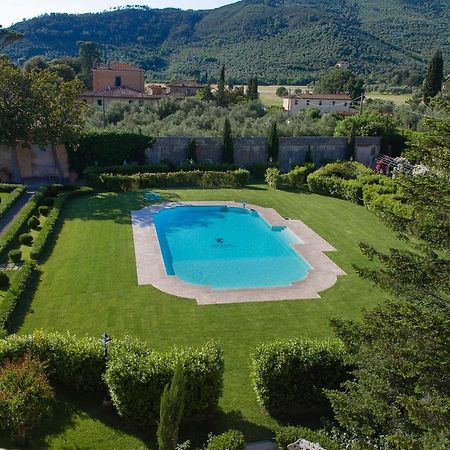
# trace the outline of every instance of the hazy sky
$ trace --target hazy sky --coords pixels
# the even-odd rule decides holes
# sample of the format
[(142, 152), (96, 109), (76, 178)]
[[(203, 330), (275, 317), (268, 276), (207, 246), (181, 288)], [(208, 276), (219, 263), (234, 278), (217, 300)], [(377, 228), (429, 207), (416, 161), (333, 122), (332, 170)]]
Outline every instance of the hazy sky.
[(25, 18), (31, 18), (38, 15), (46, 13), (57, 12), (78, 13), (103, 11), (112, 7), (121, 6), (129, 4), (136, 5), (147, 5), (154, 8), (172, 7), (186, 9), (212, 9), (227, 4), (236, 2), (238, 0), (149, 0), (145, 1), (135, 0), (35, 0), (2, 0), (3, 5), (0, 11), (0, 24), (6, 27)]

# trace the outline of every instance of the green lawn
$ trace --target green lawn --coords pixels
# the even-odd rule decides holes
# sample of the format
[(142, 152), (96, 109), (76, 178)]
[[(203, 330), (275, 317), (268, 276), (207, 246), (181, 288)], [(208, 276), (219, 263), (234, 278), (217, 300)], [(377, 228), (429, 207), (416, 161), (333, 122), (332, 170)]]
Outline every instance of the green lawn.
[[(154, 348), (163, 350), (172, 345), (201, 346), (207, 339), (215, 339), (224, 349), (226, 367), (224, 392), (220, 404), (222, 412), (207, 423), (186, 426), (185, 436), (204, 439), (208, 431), (220, 431), (233, 426), (242, 429), (250, 440), (269, 438), (275, 421), (263, 414), (257, 404), (249, 379), (250, 354), (259, 343), (281, 338), (301, 336), (322, 338), (332, 334), (328, 323), (331, 317), (360, 318), (362, 308), (370, 308), (384, 298), (384, 293), (357, 277), (351, 263), (365, 264), (367, 260), (359, 253), (358, 242), (367, 241), (379, 248), (401, 245), (394, 235), (364, 208), (341, 200), (305, 193), (281, 192), (259, 185), (242, 190), (174, 190), (162, 191), (168, 198), (176, 200), (243, 200), (263, 206), (273, 207), (284, 216), (302, 220), (338, 250), (328, 254), (348, 275), (339, 278), (335, 286), (323, 293), (321, 299), (208, 306), (197, 306), (194, 300), (176, 298), (148, 286), (137, 286), (130, 216), (130, 211), (146, 205), (142, 193), (103, 193), (91, 198), (79, 198), (70, 202), (64, 211), (65, 222), (48, 258), (42, 266), (42, 274), (33, 294), (23, 302), (13, 321), (12, 330), (27, 334), (35, 328), (73, 332), (77, 334), (98, 336), (106, 330), (114, 337), (129, 335), (145, 340)], [(139, 436), (132, 430), (119, 427), (117, 419), (97, 406), (100, 400), (85, 404), (76, 400), (62, 401), (61, 423), (52, 423), (45, 439), (49, 446), (56, 448), (138, 448), (149, 444), (150, 434)], [(194, 430), (206, 430), (199, 437)]]

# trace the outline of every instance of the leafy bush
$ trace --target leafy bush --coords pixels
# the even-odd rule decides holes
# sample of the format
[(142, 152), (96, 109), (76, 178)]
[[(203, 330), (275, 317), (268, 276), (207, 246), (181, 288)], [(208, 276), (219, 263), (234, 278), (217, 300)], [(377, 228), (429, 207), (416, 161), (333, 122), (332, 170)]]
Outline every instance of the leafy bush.
[(320, 176), (334, 176), (338, 178), (342, 178), (346, 180), (355, 179), (359, 178), (366, 175), (372, 175), (373, 171), (369, 168), (360, 163), (352, 161), (345, 161), (341, 162), (336, 162), (330, 163), (322, 167), (316, 171)]
[(313, 163), (309, 163), (302, 166), (297, 166), (292, 170), (285, 174), (280, 174), (279, 170), (271, 168), (267, 169), (265, 179), (267, 184), (278, 189), (297, 189), (303, 186), (307, 182), (307, 177), (310, 173), (314, 171), (315, 167)]
[(276, 430), (275, 439), (277, 442), (280, 450), (286, 450), (288, 445), (302, 438), (307, 440), (310, 442), (315, 443), (328, 450), (340, 450), (340, 445), (319, 431), (314, 431), (309, 428), (289, 426), (287, 427), (281, 427)]
[(93, 189), (88, 187), (82, 187), (77, 190), (65, 192), (59, 195), (54, 202), (54, 206), (51, 211), (39, 234), (34, 241), (30, 254), (30, 259), (36, 260), (41, 256), (49, 240), (56, 228), (60, 217), (61, 212), (65, 204), (69, 199), (80, 196), (92, 194)]
[(11, 194), (5, 199), (7, 200), (2, 201), (0, 207), (0, 218), (4, 216), (7, 212), (17, 201), (26, 191), (25, 186), (21, 185), (0, 184), (0, 192), (7, 192)]
[(32, 229), (36, 229), (40, 226), (40, 222), (37, 216), (33, 215), (28, 221), (27, 223), (30, 228)]
[(239, 168), (238, 170), (225, 172), (191, 171), (186, 172), (182, 171), (178, 172), (162, 173), (143, 173), (131, 175), (100, 174), (94, 185), (100, 187), (105, 190), (118, 191), (125, 191), (136, 190), (144, 188), (165, 187), (174, 187), (178, 186), (187, 187), (206, 187), (229, 188), (238, 188), (243, 186), (248, 183), (249, 172)]
[(105, 360), (103, 348), (97, 338), (77, 338), (69, 334), (55, 333), (46, 333), (42, 331), (36, 331), (30, 335), (10, 335), (4, 340), (0, 341), (0, 361), (19, 358), (28, 353), (46, 362), (48, 366), (47, 371), (52, 381), (70, 389), (85, 391), (99, 391), (105, 388), (101, 378), (105, 370)]
[(50, 197), (44, 197), (40, 203), (41, 205), (49, 207), (52, 207), (55, 201), (55, 199)]
[(10, 281), (8, 276), (4, 271), (0, 271), (0, 289), (4, 289), (8, 288)]
[(207, 445), (205, 450), (244, 450), (245, 446), (245, 441), (244, 436), (241, 431), (235, 430), (229, 430), (217, 436), (210, 435), (208, 439)]
[(8, 259), (13, 262), (16, 263), (20, 262), (22, 258), (22, 252), (19, 250), (12, 250), (8, 252)]
[(45, 371), (46, 367), (45, 363), (35, 358), (28, 354), (16, 361), (5, 361), (0, 370), (0, 428), (10, 433), (12, 439), (17, 442), (23, 444), (29, 433), (35, 426), (39, 424), (43, 417), (49, 413), (51, 408), (51, 402), (54, 396), (53, 391), (48, 381)]
[(3, 235), (0, 240), (0, 258), (6, 258), (8, 251), (17, 240), (20, 233), (26, 229), (28, 220), (34, 213), (37, 207), (39, 206), (47, 191), (48, 187), (43, 187), (36, 193), (22, 209), (7, 231)]
[(268, 185), (277, 189), (281, 186), (280, 172), (278, 168), (267, 168), (265, 176), (265, 180)]
[(28, 246), (31, 246), (33, 241), (33, 236), (27, 233), (26, 233), (19, 235), (19, 240), (20, 244)]
[(13, 278), (9, 289), (4, 296), (2, 301), (0, 303), (0, 331), (6, 328), (13, 312), (24, 293), (35, 269), (35, 265), (27, 261), (20, 269)]
[(330, 404), (323, 392), (324, 389), (337, 389), (348, 377), (348, 369), (344, 363), (344, 353), (343, 346), (337, 341), (313, 341), (297, 339), (276, 342), (260, 345), (252, 356), (252, 380), (259, 404), (268, 412), (275, 417), (286, 418), (294, 417), (314, 411), (326, 410)]
[(68, 146), (68, 154), (70, 169), (81, 175), (87, 166), (92, 166), (97, 163), (102, 166), (122, 164), (124, 161), (135, 162), (141, 164), (145, 164), (145, 150), (151, 147), (154, 139), (143, 134), (124, 131), (93, 131), (85, 134), (78, 139), (78, 141)]
[(187, 349), (183, 350), (175, 349), (163, 354), (155, 352), (151, 352), (143, 346), (132, 342), (121, 347), (113, 346), (105, 376), (112, 400), (120, 416), (127, 418), (139, 423), (147, 423), (158, 419), (160, 400), (164, 386), (171, 380), (175, 368), (178, 364), (182, 367), (186, 382), (185, 413), (188, 416), (216, 407), (223, 388), (223, 379), (224, 363), (221, 350), (214, 344), (210, 343), (200, 349)]
[(44, 205), (40, 205), (38, 209), (40, 215), (45, 217), (48, 216), (50, 210), (49, 206)]

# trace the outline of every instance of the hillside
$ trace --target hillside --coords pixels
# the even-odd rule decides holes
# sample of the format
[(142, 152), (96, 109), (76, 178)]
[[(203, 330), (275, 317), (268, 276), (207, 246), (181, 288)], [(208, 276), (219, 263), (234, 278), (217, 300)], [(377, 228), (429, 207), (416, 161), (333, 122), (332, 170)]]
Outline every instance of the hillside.
[(147, 70), (150, 78), (164, 80), (182, 77), (215, 77), (222, 62), (227, 65), (230, 82), (244, 81), (251, 73), (256, 72), (261, 80), (271, 83), (302, 83), (310, 81), (342, 59), (349, 61), (353, 69), (364, 74), (388, 75), (400, 70), (423, 72), (433, 49), (441, 46), (448, 69), (450, 60), (449, 28), (450, 20), (450, 0), (294, 0), (244, 0), (237, 3), (207, 11), (185, 11), (177, 9), (152, 9), (145, 7), (134, 7), (93, 14), (72, 15), (66, 14), (49, 14), (15, 24), (12, 28), (25, 34), (26, 39), (10, 47), (9, 54), (15, 60), (22, 61), (36, 54), (43, 54), (50, 58), (77, 53), (76, 42), (80, 40), (94, 40), (104, 48), (110, 59), (120, 58), (136, 63)]

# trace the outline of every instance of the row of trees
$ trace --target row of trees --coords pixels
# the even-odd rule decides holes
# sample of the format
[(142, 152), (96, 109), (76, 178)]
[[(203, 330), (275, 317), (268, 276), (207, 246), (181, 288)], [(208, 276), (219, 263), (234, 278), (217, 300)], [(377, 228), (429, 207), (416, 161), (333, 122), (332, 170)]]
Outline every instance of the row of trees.
[(78, 79), (66, 82), (53, 71), (47, 70), (27, 72), (15, 66), (5, 58), (0, 58), (0, 142), (15, 149), (17, 142), (32, 143), (44, 146), (51, 145), (57, 169), (62, 177), (61, 169), (57, 161), (55, 146), (60, 143), (74, 138), (83, 130), (83, 104), (77, 99), (83, 87), (83, 83)]

